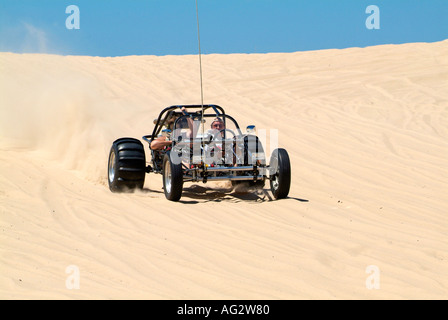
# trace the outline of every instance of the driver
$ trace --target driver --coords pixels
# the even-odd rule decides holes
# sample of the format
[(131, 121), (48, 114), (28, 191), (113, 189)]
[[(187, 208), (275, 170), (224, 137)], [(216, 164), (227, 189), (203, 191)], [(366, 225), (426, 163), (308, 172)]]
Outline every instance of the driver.
[(211, 129), (208, 131), (211, 136), (211, 141), (215, 142), (211, 144), (206, 147), (208, 156), (210, 157), (210, 161), (214, 163), (220, 162), (220, 159), (225, 158), (225, 152), (223, 149), (222, 141), (225, 137), (225, 131), (226, 127), (224, 122), (221, 118), (217, 117), (212, 120), (211, 125)]

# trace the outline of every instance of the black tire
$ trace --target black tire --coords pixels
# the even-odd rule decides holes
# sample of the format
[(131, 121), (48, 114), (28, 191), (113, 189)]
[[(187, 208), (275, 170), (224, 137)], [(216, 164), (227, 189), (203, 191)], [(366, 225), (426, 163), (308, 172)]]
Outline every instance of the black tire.
[(132, 138), (121, 138), (113, 142), (109, 155), (108, 168), (108, 181), (109, 187), (112, 192), (124, 192), (131, 191), (135, 189), (143, 189), (146, 171), (146, 162), (145, 153), (143, 145), (139, 140)]
[[(248, 135), (244, 137), (244, 147), (243, 166), (250, 166), (254, 165), (252, 158), (252, 153), (264, 153), (263, 147), (258, 137), (253, 135)], [(232, 185), (234, 189), (244, 190), (249, 189), (247, 190), (254, 189), (263, 189), (265, 185), (265, 180), (249, 181), (232, 181)], [(264, 165), (266, 164), (266, 160), (261, 160), (259, 164)]]
[(276, 199), (282, 199), (287, 197), (289, 193), (291, 180), (291, 168), (289, 156), (285, 149), (280, 148), (273, 151), (270, 161), (270, 183), (271, 191), (273, 195)]
[(165, 195), (167, 200), (174, 201), (179, 201), (181, 197), (183, 188), (183, 172), (181, 163), (177, 164), (173, 163), (170, 156), (170, 152), (167, 152), (164, 157), (163, 162), (163, 186)]

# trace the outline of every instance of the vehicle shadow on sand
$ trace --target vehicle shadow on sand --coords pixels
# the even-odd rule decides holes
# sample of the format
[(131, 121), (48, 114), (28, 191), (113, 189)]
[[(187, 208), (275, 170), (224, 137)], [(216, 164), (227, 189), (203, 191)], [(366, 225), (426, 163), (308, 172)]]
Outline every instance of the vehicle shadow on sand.
[[(179, 201), (179, 203), (188, 204), (194, 204), (210, 202), (231, 202), (236, 203), (240, 202), (261, 203), (273, 201), (277, 201), (272, 195), (268, 188), (261, 189), (249, 188), (217, 187), (206, 187), (194, 184), (183, 188), (182, 198)], [(158, 194), (154, 197), (161, 197), (164, 193), (163, 189), (159, 190), (150, 189), (146, 187), (139, 191), (145, 194)], [(295, 200), (301, 202), (309, 202), (309, 200), (289, 196), (284, 200)]]
[[(230, 187), (227, 188), (223, 187), (214, 188), (197, 185), (192, 185), (183, 189), (182, 197), (179, 202), (187, 204), (194, 204), (206, 202), (232, 202), (236, 203), (240, 202), (261, 203), (265, 202), (276, 201), (272, 196), (269, 189), (254, 189), (256, 188), (241, 189)], [(309, 200), (291, 197), (287, 197), (286, 199), (293, 199), (302, 202), (308, 202)], [(188, 201), (187, 198), (193, 199)]]
[[(179, 202), (184, 203), (217, 202), (238, 202), (243, 201), (260, 202), (271, 201), (270, 195), (268, 199), (261, 190), (254, 190), (251, 192), (247, 191), (243, 192), (237, 192), (231, 187), (227, 188), (221, 187), (206, 187), (198, 185), (193, 185), (188, 187), (184, 187), (181, 200)], [(196, 199), (199, 201), (189, 201), (185, 198)]]

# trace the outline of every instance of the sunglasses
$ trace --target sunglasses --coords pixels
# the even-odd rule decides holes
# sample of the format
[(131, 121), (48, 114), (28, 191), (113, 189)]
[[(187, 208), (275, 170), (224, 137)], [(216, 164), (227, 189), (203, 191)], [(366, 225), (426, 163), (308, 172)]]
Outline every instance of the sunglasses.
[(215, 128), (222, 128), (225, 126), (221, 123), (215, 123), (217, 124), (212, 124), (212, 127)]

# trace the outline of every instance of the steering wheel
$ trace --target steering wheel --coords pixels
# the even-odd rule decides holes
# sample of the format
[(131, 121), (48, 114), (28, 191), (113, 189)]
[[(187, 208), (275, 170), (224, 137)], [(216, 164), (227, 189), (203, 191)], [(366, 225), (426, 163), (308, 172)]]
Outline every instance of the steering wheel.
[(222, 137), (222, 133), (225, 132), (230, 132), (233, 136), (234, 139), (236, 136), (236, 135), (232, 130), (228, 129), (222, 129), (220, 130), (213, 135), (213, 137), (212, 141), (218, 141), (218, 138), (221, 137)]

